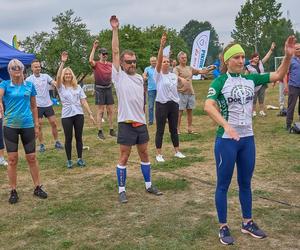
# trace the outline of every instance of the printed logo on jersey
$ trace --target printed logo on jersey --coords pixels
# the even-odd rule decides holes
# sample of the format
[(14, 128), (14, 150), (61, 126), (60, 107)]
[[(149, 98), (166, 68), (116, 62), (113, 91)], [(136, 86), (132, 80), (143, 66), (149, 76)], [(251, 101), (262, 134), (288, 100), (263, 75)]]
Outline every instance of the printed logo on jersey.
[(208, 93), (207, 97), (210, 97), (216, 95), (216, 90), (214, 88), (210, 87), (208, 91)]
[(246, 86), (238, 85), (234, 87), (233, 88), (231, 92), (231, 97), (228, 97), (227, 101), (229, 102), (227, 103), (238, 103), (242, 105), (248, 104), (248, 103), (253, 101), (253, 97), (254, 93), (253, 88)]

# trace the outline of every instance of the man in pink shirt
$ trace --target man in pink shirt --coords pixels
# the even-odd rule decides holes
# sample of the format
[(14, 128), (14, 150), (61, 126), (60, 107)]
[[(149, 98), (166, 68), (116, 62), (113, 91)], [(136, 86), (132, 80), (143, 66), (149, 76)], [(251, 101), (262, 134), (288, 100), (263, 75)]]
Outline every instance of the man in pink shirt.
[(110, 129), (110, 136), (116, 137), (116, 134), (113, 128), (113, 117), (114, 101), (112, 93), (112, 82), (111, 78), (112, 66), (111, 62), (107, 62), (108, 56), (108, 52), (106, 48), (99, 48), (99, 61), (94, 60), (95, 51), (99, 45), (99, 40), (94, 41), (92, 50), (89, 58), (89, 62), (92, 67), (94, 75), (95, 81), (95, 103), (98, 107), (97, 118), (98, 130), (99, 128), (98, 134), (98, 138), (102, 140), (106, 139), (102, 130), (102, 118), (104, 114), (105, 105), (107, 110)]

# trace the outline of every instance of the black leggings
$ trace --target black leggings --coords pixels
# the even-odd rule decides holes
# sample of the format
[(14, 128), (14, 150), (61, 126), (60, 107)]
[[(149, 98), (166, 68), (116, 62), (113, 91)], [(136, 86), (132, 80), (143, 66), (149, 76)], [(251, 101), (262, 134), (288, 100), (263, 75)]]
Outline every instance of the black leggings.
[(71, 116), (73, 117), (62, 118), (62, 125), (64, 130), (65, 138), (65, 149), (68, 161), (69, 160), (71, 160), (72, 150), (73, 126), (74, 127), (75, 133), (76, 144), (77, 154), (78, 158), (82, 158), (82, 149), (83, 147), (82, 136), (84, 121), (84, 115), (80, 114), (79, 115)]
[(179, 104), (173, 101), (168, 101), (168, 102), (164, 104), (157, 102), (156, 103), (156, 107), (155, 111), (156, 121), (157, 127), (155, 140), (156, 148), (160, 149), (162, 146), (162, 144), (164, 132), (166, 121), (167, 118), (168, 120), (169, 130), (171, 137), (172, 142), (174, 147), (178, 147), (179, 145), (179, 141), (177, 129), (178, 118), (179, 108)]

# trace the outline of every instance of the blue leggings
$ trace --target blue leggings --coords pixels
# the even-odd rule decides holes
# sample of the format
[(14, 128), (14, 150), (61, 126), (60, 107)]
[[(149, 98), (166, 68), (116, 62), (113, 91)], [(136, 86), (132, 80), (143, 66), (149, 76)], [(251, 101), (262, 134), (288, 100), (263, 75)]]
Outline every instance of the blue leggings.
[(251, 181), (255, 165), (255, 144), (253, 135), (248, 137), (244, 137), (237, 141), (236, 140), (217, 137), (215, 144), (215, 153), (217, 177), (217, 183), (215, 196), (215, 200), (219, 223), (227, 223), (227, 192), (232, 178), (235, 162), (237, 166), (237, 177), (239, 188), (239, 196), (243, 218), (248, 219), (252, 218), (252, 202)]

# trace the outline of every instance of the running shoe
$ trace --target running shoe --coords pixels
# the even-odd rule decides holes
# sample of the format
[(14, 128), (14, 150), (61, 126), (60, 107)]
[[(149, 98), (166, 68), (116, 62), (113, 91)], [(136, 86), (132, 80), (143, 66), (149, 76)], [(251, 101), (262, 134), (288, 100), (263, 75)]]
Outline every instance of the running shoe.
[(103, 140), (105, 140), (104, 134), (103, 134), (102, 130), (98, 132), (98, 139)]
[(125, 191), (121, 191), (123, 192), (119, 193), (119, 199), (120, 203), (127, 203), (128, 201), (126, 196), (126, 192)]
[(247, 233), (256, 238), (262, 239), (263, 238), (267, 237), (267, 236), (264, 232), (264, 231), (260, 229), (256, 223), (255, 224), (253, 220), (251, 220), (246, 224), (242, 223), (241, 233)]
[(67, 163), (67, 168), (70, 169), (73, 167), (73, 163), (72, 160), (68, 160)]
[(230, 245), (234, 244), (234, 240), (233, 238), (230, 234), (230, 231), (227, 225), (223, 226), (219, 231), (219, 239), (222, 244), (226, 245)]
[(3, 158), (5, 157), (1, 157), (0, 160), (0, 166), (8, 166), (8, 162)]
[(160, 154), (156, 156), (156, 161), (159, 162), (165, 162), (165, 161), (162, 155), (161, 156)]
[(117, 136), (116, 131), (115, 133), (114, 129), (110, 129), (110, 133), (109, 131), (110, 136), (115, 137)]
[(266, 114), (262, 109), (259, 113), (259, 114), (261, 117), (265, 117), (266, 115)]
[(46, 199), (48, 196), (46, 192), (42, 189), (42, 185), (38, 186), (36, 186), (36, 187), (33, 194), (38, 197), (42, 199)]
[(60, 143), (62, 142), (56, 141), (55, 146), (55, 148), (59, 150), (64, 148), (62, 144)]
[(14, 188), (13, 191), (12, 189), (10, 193), (9, 202), (10, 204), (14, 204), (18, 202), (19, 198), (16, 190)]
[(85, 161), (81, 158), (80, 157), (77, 161), (77, 165), (80, 167), (85, 167), (86, 166)]
[(44, 144), (40, 144), (39, 151), (41, 153), (42, 153), (46, 151), (46, 148)]
[(152, 186), (145, 190), (149, 193), (152, 194), (153, 194), (157, 196), (159, 196), (163, 194), (163, 193), (158, 190), (158, 188), (152, 185)]
[(254, 111), (253, 110), (252, 117), (256, 117), (257, 115), (256, 111)]
[(176, 152), (174, 156), (181, 159), (186, 158), (185, 154), (184, 156), (179, 150), (178, 152)]

